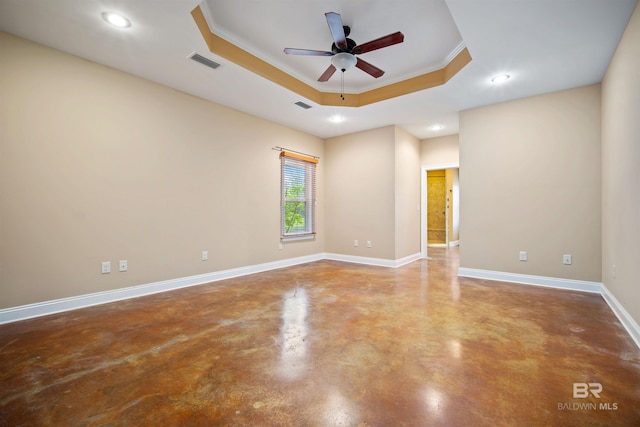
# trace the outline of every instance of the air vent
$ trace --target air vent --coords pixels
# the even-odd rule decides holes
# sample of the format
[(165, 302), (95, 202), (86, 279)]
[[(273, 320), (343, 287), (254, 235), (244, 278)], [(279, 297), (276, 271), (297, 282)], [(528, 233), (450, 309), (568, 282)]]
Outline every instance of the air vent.
[(204, 65), (213, 69), (219, 68), (220, 64), (213, 61), (199, 54), (194, 52), (193, 54), (189, 56), (189, 58)]
[(299, 101), (294, 104), (304, 109), (308, 109), (312, 108), (312, 106), (305, 103), (301, 101)]

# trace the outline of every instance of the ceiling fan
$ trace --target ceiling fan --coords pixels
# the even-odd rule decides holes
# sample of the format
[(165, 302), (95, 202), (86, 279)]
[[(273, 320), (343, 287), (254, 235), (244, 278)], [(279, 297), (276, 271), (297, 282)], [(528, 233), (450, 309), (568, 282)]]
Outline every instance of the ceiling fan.
[(291, 48), (284, 48), (284, 54), (315, 56), (328, 56), (332, 57), (331, 64), (317, 80), (321, 82), (327, 82), (338, 68), (343, 72), (354, 66), (369, 74), (375, 78), (381, 77), (385, 72), (381, 69), (355, 56), (364, 53), (379, 49), (403, 42), (404, 36), (400, 31), (359, 45), (353, 40), (347, 37), (350, 33), (350, 27), (343, 25), (340, 14), (334, 12), (330, 12), (325, 14), (328, 25), (334, 41), (331, 47), (331, 51), (326, 51)]

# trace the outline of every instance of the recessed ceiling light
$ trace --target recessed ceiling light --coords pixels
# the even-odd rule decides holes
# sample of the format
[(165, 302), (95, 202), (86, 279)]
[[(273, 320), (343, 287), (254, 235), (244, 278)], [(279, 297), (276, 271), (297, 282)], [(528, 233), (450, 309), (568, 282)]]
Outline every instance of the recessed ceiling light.
[(508, 74), (500, 74), (491, 78), (491, 82), (497, 84), (506, 82), (511, 76)]
[(342, 116), (338, 115), (334, 115), (329, 118), (330, 121), (334, 123), (339, 123), (344, 121), (346, 119)]
[(435, 124), (429, 127), (429, 129), (433, 131), (436, 131), (441, 130), (445, 127), (443, 125), (439, 124)]
[(131, 22), (127, 18), (119, 14), (112, 12), (102, 12), (102, 16), (104, 20), (112, 25), (122, 28), (131, 27)]

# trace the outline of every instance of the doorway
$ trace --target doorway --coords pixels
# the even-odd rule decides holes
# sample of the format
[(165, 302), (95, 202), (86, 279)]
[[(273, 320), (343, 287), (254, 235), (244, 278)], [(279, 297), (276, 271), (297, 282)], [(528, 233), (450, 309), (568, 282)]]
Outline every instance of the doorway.
[(447, 209), (448, 205), (447, 184), (446, 170), (435, 170), (427, 172), (427, 242), (428, 246), (446, 246), (448, 239), (448, 232)]
[(423, 256), (426, 256), (426, 246), (437, 247), (459, 246), (460, 235), (459, 230), (459, 170), (458, 165), (443, 165), (439, 167), (423, 167), (423, 194), (422, 245)]

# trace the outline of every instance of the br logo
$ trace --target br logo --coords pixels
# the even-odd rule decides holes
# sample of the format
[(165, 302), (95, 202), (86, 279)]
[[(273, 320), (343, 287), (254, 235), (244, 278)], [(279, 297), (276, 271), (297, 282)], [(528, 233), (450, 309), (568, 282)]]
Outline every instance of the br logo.
[(573, 383), (573, 398), (587, 398), (591, 394), (596, 398), (600, 398), (600, 394), (603, 388), (600, 383)]

